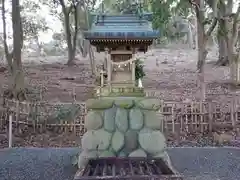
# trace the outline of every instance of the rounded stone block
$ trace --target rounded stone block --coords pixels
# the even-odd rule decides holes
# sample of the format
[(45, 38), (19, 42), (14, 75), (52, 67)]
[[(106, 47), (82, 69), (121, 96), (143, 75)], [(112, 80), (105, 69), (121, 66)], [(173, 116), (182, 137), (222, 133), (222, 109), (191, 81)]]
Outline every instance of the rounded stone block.
[(144, 128), (139, 132), (139, 136), (138, 138), (140, 146), (144, 149), (147, 153), (154, 154), (162, 152), (166, 149), (166, 140), (164, 136), (160, 131)]
[(113, 105), (114, 100), (112, 99), (102, 98), (98, 98), (100, 99), (88, 99), (86, 102), (86, 107), (89, 109), (107, 109), (112, 107)]
[(110, 132), (113, 132), (115, 129), (115, 120), (116, 112), (117, 108), (115, 107), (113, 107), (104, 111), (104, 129)]
[(83, 150), (88, 150), (88, 151), (92, 150), (96, 150), (98, 146), (98, 139), (96, 135), (96, 131), (92, 130), (87, 131), (85, 134), (84, 134), (82, 138), (81, 143)]
[(147, 157), (147, 155), (145, 151), (141, 149), (138, 149), (134, 151), (129, 154), (129, 157)]
[(130, 128), (134, 130), (140, 130), (143, 126), (144, 122), (143, 118), (143, 114), (139, 108), (132, 108), (129, 113), (129, 120)]
[(115, 121), (116, 127), (117, 125), (118, 130), (124, 133), (128, 130), (128, 112), (127, 110), (122, 108), (118, 108), (116, 114)]
[(122, 151), (118, 153), (118, 157), (127, 157), (127, 153), (124, 151)]
[(111, 145), (112, 149), (116, 152), (118, 152), (123, 148), (124, 144), (124, 136), (121, 132), (117, 131), (113, 134), (111, 142)]
[(145, 110), (144, 113), (144, 119), (145, 125), (147, 128), (154, 129), (159, 129), (161, 128), (162, 120), (161, 118), (160, 120), (156, 114), (156, 111), (149, 110)]
[(102, 151), (104, 152), (100, 153), (99, 157), (101, 158), (102, 157), (115, 157), (116, 155), (115, 156), (114, 152), (106, 150), (107, 151)]
[(85, 122), (85, 126), (87, 130), (96, 130), (102, 127), (103, 123), (103, 119), (100, 113), (95, 111), (91, 111), (86, 115)]
[(118, 100), (114, 100), (116, 101), (114, 102), (116, 106), (121, 108), (130, 109), (132, 106), (133, 108), (134, 102), (134, 101), (130, 99), (116, 99)]
[(87, 164), (89, 159), (92, 158), (97, 158), (97, 151), (84, 151), (80, 153), (78, 160), (78, 167), (79, 169), (83, 169)]
[(156, 111), (160, 109), (161, 105), (161, 102), (157, 99), (142, 99), (144, 100), (137, 101), (136, 104), (139, 108), (147, 110), (152, 110)]
[(125, 144), (124, 148), (128, 151), (132, 151), (136, 149), (138, 146), (138, 135), (137, 131), (128, 130), (125, 134)]
[(103, 129), (100, 129), (95, 132), (95, 133), (97, 141), (97, 149), (100, 150), (104, 150), (108, 149), (108, 146), (109, 148), (111, 142), (112, 134), (108, 132)]

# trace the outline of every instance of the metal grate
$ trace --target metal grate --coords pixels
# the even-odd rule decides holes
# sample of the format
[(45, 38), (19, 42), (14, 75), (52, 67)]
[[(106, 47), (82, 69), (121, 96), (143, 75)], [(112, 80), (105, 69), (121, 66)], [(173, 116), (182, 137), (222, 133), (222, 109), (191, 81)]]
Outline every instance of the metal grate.
[(84, 170), (82, 170), (79, 174), (75, 176), (75, 180), (103, 180), (123, 179), (128, 180), (132, 179), (139, 180), (145, 179), (143, 180), (156, 180), (154, 179), (163, 180), (183, 180), (182, 176), (177, 175), (166, 165), (162, 159), (157, 159), (135, 158), (100, 158), (98, 159), (90, 159), (87, 165)]

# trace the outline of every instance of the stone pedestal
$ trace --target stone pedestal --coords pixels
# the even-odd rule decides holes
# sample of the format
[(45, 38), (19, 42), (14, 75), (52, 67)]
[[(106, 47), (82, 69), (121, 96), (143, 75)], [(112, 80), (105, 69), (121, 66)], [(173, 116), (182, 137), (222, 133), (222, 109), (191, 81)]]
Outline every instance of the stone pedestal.
[(148, 99), (141, 97), (101, 97), (94, 99), (89, 99), (86, 103), (89, 111), (85, 119), (85, 127), (87, 128), (87, 132), (83, 135), (81, 145), (82, 151), (79, 157), (78, 165), (80, 169), (86, 165), (88, 158), (107, 157), (162, 157), (168, 164), (170, 167), (170, 160), (166, 152), (166, 139), (160, 130), (163, 119), (156, 116), (156, 111), (160, 109), (160, 104), (159, 100), (152, 99)]

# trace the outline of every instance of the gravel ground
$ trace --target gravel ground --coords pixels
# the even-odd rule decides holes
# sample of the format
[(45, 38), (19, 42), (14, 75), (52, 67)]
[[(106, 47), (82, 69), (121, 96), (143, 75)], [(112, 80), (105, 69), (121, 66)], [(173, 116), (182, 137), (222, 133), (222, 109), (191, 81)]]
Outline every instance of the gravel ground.
[[(77, 153), (79, 149), (69, 148), (56, 149), (52, 148), (47, 149), (33, 148), (15, 148), (13, 149), (4, 149), (0, 150), (0, 180), (72, 180), (76, 170), (71, 164), (71, 157)], [(187, 180), (236, 180), (240, 179), (240, 149), (228, 148), (169, 148), (169, 154), (176, 168), (179, 172), (184, 174)]]

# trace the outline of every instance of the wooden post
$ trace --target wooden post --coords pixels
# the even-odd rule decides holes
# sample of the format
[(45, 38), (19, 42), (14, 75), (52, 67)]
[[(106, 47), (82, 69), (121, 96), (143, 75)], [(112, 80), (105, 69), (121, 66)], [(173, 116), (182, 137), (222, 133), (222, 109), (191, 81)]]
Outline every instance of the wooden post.
[(104, 71), (102, 69), (100, 72), (100, 78), (101, 84), (100, 82), (100, 87), (103, 87), (104, 85)]
[(105, 53), (107, 60), (107, 74), (108, 84), (110, 87), (111, 79), (111, 72), (112, 74), (111, 70), (111, 66), (112, 66), (110, 57), (109, 56), (109, 49), (107, 48), (105, 48)]
[(135, 50), (133, 50), (133, 53), (132, 58), (134, 61), (132, 63), (132, 80), (134, 86), (135, 84), (135, 79), (136, 81), (135, 77), (136, 79), (135, 74), (135, 65), (136, 67), (135, 62)]
[(212, 106), (212, 102), (209, 102), (209, 113), (208, 111), (209, 117), (209, 131), (212, 132), (213, 128), (213, 111), (212, 113), (213, 109)]
[(9, 118), (9, 148), (12, 148), (12, 115), (10, 115)]

